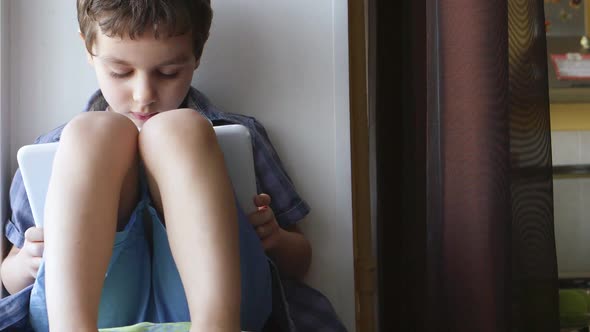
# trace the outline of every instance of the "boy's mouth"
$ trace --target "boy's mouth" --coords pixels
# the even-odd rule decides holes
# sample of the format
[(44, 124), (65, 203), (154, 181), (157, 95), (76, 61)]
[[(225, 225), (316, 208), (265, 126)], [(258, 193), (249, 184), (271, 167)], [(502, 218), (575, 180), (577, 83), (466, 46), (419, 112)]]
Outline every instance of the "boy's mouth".
[(152, 117), (158, 114), (160, 112), (147, 113), (131, 112), (131, 115), (136, 119), (140, 121), (146, 121)]

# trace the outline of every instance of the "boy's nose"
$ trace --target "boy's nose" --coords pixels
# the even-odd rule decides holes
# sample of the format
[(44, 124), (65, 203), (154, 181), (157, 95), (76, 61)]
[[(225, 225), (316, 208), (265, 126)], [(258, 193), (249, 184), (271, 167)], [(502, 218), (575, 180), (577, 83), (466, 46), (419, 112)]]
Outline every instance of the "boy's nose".
[(146, 106), (151, 104), (155, 101), (156, 97), (156, 93), (155, 89), (150, 81), (148, 77), (138, 77), (136, 80), (133, 92), (133, 100), (140, 106)]

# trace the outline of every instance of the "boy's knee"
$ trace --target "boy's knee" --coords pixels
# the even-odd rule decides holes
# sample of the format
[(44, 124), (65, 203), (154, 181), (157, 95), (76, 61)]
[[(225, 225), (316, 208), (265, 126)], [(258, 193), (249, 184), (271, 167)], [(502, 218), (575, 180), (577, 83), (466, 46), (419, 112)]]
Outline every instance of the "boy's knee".
[(86, 144), (98, 144), (106, 142), (110, 142), (123, 145), (127, 142), (133, 145), (137, 138), (138, 131), (133, 122), (123, 115), (109, 112), (89, 112), (76, 115), (65, 127), (61, 136), (61, 141), (83, 142)]
[(161, 142), (171, 140), (192, 141), (196, 140), (201, 141), (207, 141), (216, 139), (214, 130), (209, 120), (194, 110), (190, 109), (178, 109), (162, 113), (152, 118), (144, 124), (140, 134), (140, 141), (156, 141)]

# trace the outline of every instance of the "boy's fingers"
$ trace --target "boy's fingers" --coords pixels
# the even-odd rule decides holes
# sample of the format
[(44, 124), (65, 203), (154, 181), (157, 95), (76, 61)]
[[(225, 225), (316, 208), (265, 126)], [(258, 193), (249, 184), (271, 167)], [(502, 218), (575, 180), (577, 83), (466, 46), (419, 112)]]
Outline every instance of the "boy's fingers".
[(257, 211), (252, 214), (250, 218), (250, 223), (254, 226), (258, 226), (263, 224), (266, 223), (266, 220), (263, 213), (259, 211)]
[(42, 258), (38, 257), (33, 257), (31, 261), (31, 273), (32, 277), (36, 278), (42, 261)]
[(44, 247), (44, 243), (40, 242), (36, 242), (38, 243), (31, 243), (27, 244), (27, 252), (33, 257), (42, 257), (43, 255)]
[(40, 257), (33, 257), (31, 261), (32, 268), (36, 271), (38, 270), (41, 264), (42, 260), (42, 258)]
[(24, 235), (25, 239), (29, 241), (30, 242), (43, 242), (44, 240), (44, 236), (43, 229), (41, 228), (32, 227), (26, 230)]
[(257, 227), (256, 230), (257, 233), (260, 238), (263, 239), (265, 238), (268, 231), (265, 227), (264, 225), (261, 225)]
[(264, 239), (268, 237), (274, 233), (275, 229), (274, 223), (270, 222), (264, 223), (266, 224), (261, 225), (256, 228), (257, 233), (261, 239)]
[(250, 215), (250, 223), (255, 226), (259, 226), (268, 222), (272, 220), (273, 214), (272, 215), (272, 210), (268, 208), (264, 208)]
[(263, 193), (263, 194), (256, 195), (254, 199), (254, 204), (258, 207), (266, 206), (270, 205), (271, 201), (271, 197), (268, 195)]

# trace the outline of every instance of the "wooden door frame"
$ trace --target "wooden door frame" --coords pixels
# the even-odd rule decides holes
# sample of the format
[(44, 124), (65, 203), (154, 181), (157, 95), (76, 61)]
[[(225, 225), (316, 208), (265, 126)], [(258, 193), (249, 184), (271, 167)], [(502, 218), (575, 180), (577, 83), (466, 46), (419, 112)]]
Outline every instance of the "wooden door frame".
[(376, 314), (376, 261), (373, 243), (373, 227), (371, 207), (371, 174), (370, 135), (368, 113), (369, 109), (368, 74), (368, 27), (367, 23), (368, 3), (364, 0), (348, 0), (349, 38), (350, 126), (351, 142), (351, 161), (353, 232), (355, 284), (356, 331), (375, 331), (378, 320)]

